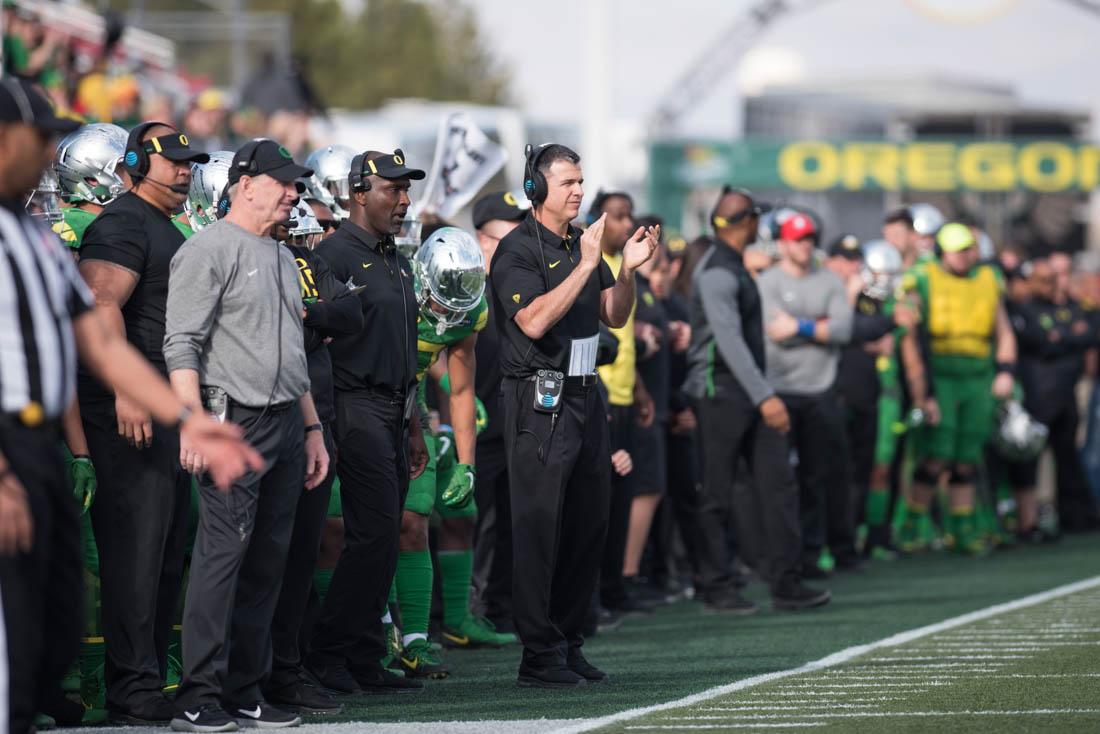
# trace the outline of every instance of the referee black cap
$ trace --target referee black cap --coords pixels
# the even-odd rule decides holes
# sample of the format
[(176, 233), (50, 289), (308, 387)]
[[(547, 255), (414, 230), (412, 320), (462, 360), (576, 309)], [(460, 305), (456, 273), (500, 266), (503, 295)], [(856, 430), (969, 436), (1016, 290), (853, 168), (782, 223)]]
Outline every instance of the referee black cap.
[(12, 122), (26, 124), (56, 134), (63, 135), (74, 131), (80, 127), (81, 123), (75, 120), (58, 117), (45, 97), (32, 85), (23, 80), (7, 77), (0, 80), (0, 122)]

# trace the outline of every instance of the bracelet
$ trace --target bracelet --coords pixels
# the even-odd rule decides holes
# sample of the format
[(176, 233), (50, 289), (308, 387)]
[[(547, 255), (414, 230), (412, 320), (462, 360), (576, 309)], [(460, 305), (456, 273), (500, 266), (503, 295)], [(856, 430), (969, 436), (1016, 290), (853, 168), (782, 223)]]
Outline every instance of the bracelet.
[(1007, 373), (1011, 375), (1015, 375), (1016, 364), (1009, 362), (996, 362), (996, 373)]
[(178, 431), (191, 417), (193, 413), (192, 409), (188, 405), (183, 405), (177, 415), (176, 420), (172, 428)]
[(313, 431), (318, 431), (323, 433), (323, 425), (318, 422), (306, 426), (304, 430), (306, 434)]
[(798, 335), (807, 338), (812, 339), (814, 338), (815, 322), (809, 319), (797, 319), (798, 329), (797, 331)]

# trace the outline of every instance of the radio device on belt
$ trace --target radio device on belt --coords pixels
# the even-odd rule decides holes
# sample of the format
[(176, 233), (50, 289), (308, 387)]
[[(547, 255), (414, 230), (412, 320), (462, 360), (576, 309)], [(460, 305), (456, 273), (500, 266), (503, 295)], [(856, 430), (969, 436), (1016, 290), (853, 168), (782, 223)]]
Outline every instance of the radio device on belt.
[(561, 399), (564, 387), (564, 376), (562, 372), (550, 370), (538, 370), (534, 378), (535, 387), (534, 396), (534, 410), (541, 413), (554, 414), (559, 412), (561, 405)]
[(225, 390), (216, 386), (200, 386), (200, 395), (203, 409), (217, 420), (224, 423), (226, 419), (228, 410), (228, 396)]

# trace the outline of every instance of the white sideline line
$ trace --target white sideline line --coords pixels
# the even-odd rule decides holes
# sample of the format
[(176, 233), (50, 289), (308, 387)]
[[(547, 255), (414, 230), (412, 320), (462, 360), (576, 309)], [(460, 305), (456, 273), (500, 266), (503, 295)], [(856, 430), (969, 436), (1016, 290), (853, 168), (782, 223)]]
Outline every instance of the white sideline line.
[(840, 665), (873, 651), (898, 646), (924, 637), (1010, 612), (1033, 606), (1078, 592), (1100, 587), (1100, 575), (961, 615), (929, 625), (893, 635), (871, 643), (853, 646), (795, 668), (763, 674), (719, 686), (669, 702), (631, 709), (613, 714), (572, 724), (553, 730), (552, 734), (577, 734), (649, 714), (703, 702), (725, 695), (773, 681)]
[[(1065, 715), (1100, 714), (1100, 709), (1092, 708), (1085, 709), (1073, 708), (1059, 709), (991, 710), (888, 712), (860, 712), (769, 714), (747, 714), (738, 716), (737, 721), (780, 720), (788, 718), (809, 719), (879, 718), (934, 717), (977, 716)], [(730, 717), (698, 715), (671, 717), (660, 720), (666, 722), (715, 720), (722, 721)]]

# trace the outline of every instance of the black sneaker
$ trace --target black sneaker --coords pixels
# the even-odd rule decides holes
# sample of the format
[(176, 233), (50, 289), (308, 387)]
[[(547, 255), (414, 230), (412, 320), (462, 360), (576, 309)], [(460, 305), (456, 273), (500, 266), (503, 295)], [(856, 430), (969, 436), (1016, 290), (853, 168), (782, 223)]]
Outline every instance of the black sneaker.
[(235, 718), (238, 725), (243, 728), (262, 728), (269, 729), (295, 727), (301, 725), (301, 719), (297, 714), (285, 711), (275, 707), (264, 701), (259, 701), (247, 706), (235, 706), (230, 708), (231, 715)]
[(758, 605), (751, 601), (744, 598), (733, 588), (723, 593), (704, 599), (704, 612), (721, 613), (746, 616), (754, 614), (759, 611)]
[(424, 685), (419, 681), (410, 679), (379, 666), (377, 669), (357, 670), (352, 673), (362, 693), (369, 694), (399, 694), (418, 693), (424, 691)]
[(622, 617), (626, 617), (647, 616), (653, 614), (654, 610), (653, 606), (638, 599), (628, 594), (623, 600), (613, 604), (605, 605), (611, 612)]
[(868, 562), (857, 554), (852, 553), (836, 557), (834, 568), (837, 572), (862, 572), (867, 570)]
[(601, 606), (598, 611), (597, 625), (596, 630), (601, 633), (617, 630), (622, 624), (622, 619), (621, 615)]
[(609, 675), (587, 661), (583, 654), (576, 652), (569, 656), (567, 666), (569, 670), (581, 676), (589, 683), (599, 683), (608, 682), (610, 679)]
[(272, 704), (287, 710), (307, 714), (339, 714), (344, 707), (324, 690), (304, 680), (300, 680), (289, 684), (264, 690), (265, 699)]
[(119, 709), (108, 706), (108, 712), (107, 719), (108, 723), (141, 726), (164, 726), (173, 720), (175, 713), (175, 706), (166, 696), (156, 696), (133, 709)]
[(357, 694), (362, 692), (356, 680), (343, 664), (337, 664), (325, 667), (311, 665), (307, 663), (304, 667), (307, 674), (317, 683), (319, 687), (336, 695), (350, 695)]
[(816, 562), (812, 563), (807, 562), (802, 564), (801, 569), (801, 575), (803, 579), (818, 580), (826, 580), (832, 576), (831, 572), (820, 567)]
[(644, 604), (658, 606), (671, 603), (669, 595), (646, 578), (641, 576), (630, 576), (623, 579), (630, 595)]
[(565, 688), (574, 688), (586, 685), (588, 681), (585, 677), (565, 666), (549, 668), (534, 668), (521, 665), (517, 679), (517, 686), (522, 687), (558, 689)]
[(778, 610), (801, 610), (824, 605), (830, 601), (831, 595), (828, 590), (819, 590), (808, 587), (799, 582), (780, 589), (772, 595), (773, 607)]
[(217, 704), (208, 704), (192, 710), (183, 710), (175, 715), (170, 724), (172, 730), (186, 732), (222, 732), (237, 731), (239, 727), (237, 721), (231, 717)]

